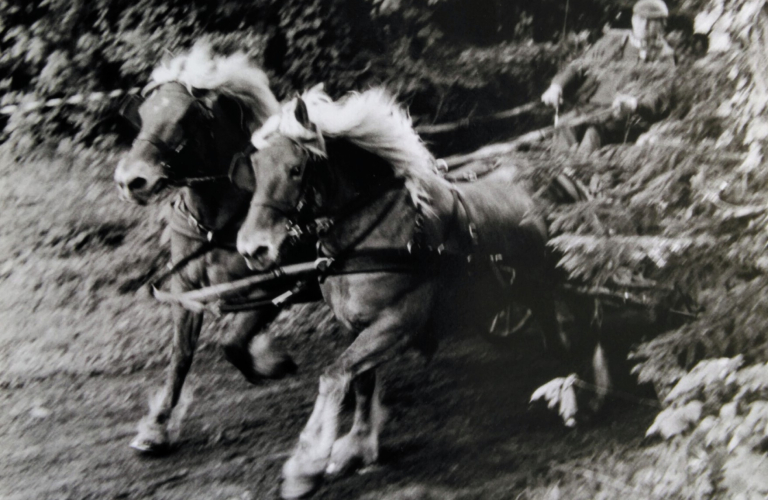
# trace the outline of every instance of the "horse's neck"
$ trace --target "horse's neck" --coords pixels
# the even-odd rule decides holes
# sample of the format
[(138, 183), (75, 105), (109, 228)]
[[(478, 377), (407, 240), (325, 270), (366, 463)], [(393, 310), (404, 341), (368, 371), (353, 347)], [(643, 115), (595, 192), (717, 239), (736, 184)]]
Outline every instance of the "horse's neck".
[(415, 218), (415, 210), (410, 200), (410, 196), (402, 184), (396, 186), (391, 170), (385, 165), (381, 166), (379, 158), (364, 156), (358, 159), (362, 164), (348, 160), (354, 156), (342, 156), (340, 162), (329, 162), (325, 166), (329, 171), (320, 174), (323, 179), (320, 189), (320, 197), (324, 199), (324, 205), (320, 209), (321, 213), (327, 213), (335, 222), (332, 230), (322, 242), (327, 251), (337, 253), (355, 249), (378, 247), (405, 247), (412, 238)]
[(388, 183), (392, 179), (393, 175), (391, 168), (379, 157), (341, 139), (331, 139), (326, 142), (328, 161), (319, 162), (318, 167), (319, 194), (322, 200), (321, 212), (332, 213), (343, 209), (346, 205), (367, 193), (375, 194), (378, 186)]
[(219, 99), (210, 104), (214, 118), (212, 134), (214, 141), (216, 164), (212, 166), (216, 175), (227, 175), (231, 165), (232, 159), (236, 153), (242, 152), (250, 142), (250, 131), (246, 129), (245, 120), (240, 107), (234, 101)]
[(318, 215), (327, 216), (334, 216), (344, 209), (345, 206), (358, 196), (359, 188), (343, 171), (331, 165), (327, 162), (319, 162), (316, 167), (318, 171), (316, 173), (318, 180), (315, 191)]
[(183, 188), (182, 195), (189, 210), (203, 226), (215, 229), (220, 229), (226, 226), (235, 218), (242, 218), (247, 211), (251, 194), (239, 190), (225, 180), (212, 183), (203, 183), (190, 187)]
[[(247, 211), (250, 195), (238, 189), (224, 178), (213, 181), (196, 183), (184, 190), (185, 202), (198, 221), (207, 227), (216, 228), (221, 228), (227, 225), (234, 218), (242, 217)], [(242, 117), (238, 114), (234, 115), (232, 110), (223, 107), (216, 101), (210, 104), (214, 117), (213, 130), (214, 146), (215, 150), (213, 156), (215, 164), (209, 167), (211, 177), (226, 176), (235, 154), (243, 150), (249, 141), (249, 134), (243, 130)]]

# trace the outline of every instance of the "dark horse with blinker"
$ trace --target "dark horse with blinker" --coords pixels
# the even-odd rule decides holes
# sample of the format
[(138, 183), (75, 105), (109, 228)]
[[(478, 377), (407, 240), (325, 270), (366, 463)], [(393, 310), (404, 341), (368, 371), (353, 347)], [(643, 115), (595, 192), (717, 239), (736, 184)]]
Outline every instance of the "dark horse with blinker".
[[(376, 88), (335, 102), (317, 87), (284, 105), (281, 114), (271, 118), (252, 138), (251, 166), (240, 164), (233, 172), (233, 181), (254, 193), (249, 212), (238, 234), (237, 247), (255, 269), (269, 270), (283, 261), (287, 226), (305, 206), (328, 228), (319, 235), (319, 255), (328, 265), (321, 279), (322, 294), (339, 321), (356, 335), (354, 342), (323, 372), (314, 409), (289, 460), (283, 465), (282, 497), (295, 499), (315, 490), (324, 474), (335, 474), (376, 460), (382, 422), (375, 368), (410, 347), (433, 352), (438, 335), (464, 322), (486, 329), (495, 312), (515, 299), (530, 308), (539, 323), (548, 347), (557, 353), (585, 354), (586, 364), (594, 360), (595, 382), (609, 384), (603, 369), (593, 311), (587, 304), (572, 309), (582, 334), (572, 341), (564, 335), (556, 316), (553, 295), (553, 267), (546, 251), (547, 228), (529, 193), (516, 181), (514, 169), (500, 169), (476, 182), (460, 187), (449, 183), (436, 173), (435, 161), (415, 133), (406, 114), (385, 91)], [(355, 390), (356, 406), (351, 431), (339, 438), (339, 414), (344, 396), (350, 386)]]
[[(251, 273), (242, 257), (236, 252), (235, 241), (237, 231), (247, 211), (251, 195), (231, 183), (227, 174), (234, 155), (244, 149), (252, 133), (280, 108), (269, 87), (266, 75), (259, 69), (251, 65), (243, 53), (227, 57), (212, 57), (207, 46), (197, 45), (191, 51), (155, 69), (151, 81), (142, 93), (146, 98), (137, 111), (140, 118), (140, 132), (131, 149), (116, 167), (115, 179), (122, 197), (135, 203), (146, 204), (167, 186), (180, 188), (169, 223), (172, 262), (180, 264), (170, 278), (171, 291), (176, 294), (199, 287), (233, 280)], [(170, 442), (168, 427), (190, 367), (204, 314), (173, 305), (174, 329), (171, 356), (164, 387), (130, 446), (142, 452), (157, 453), (168, 449)], [(274, 348), (270, 335), (261, 331), (277, 314), (276, 307), (238, 313), (234, 329), (225, 333), (222, 343), (225, 355), (242, 373), (248, 381), (255, 383), (264, 378), (277, 378), (296, 369), (288, 355)]]

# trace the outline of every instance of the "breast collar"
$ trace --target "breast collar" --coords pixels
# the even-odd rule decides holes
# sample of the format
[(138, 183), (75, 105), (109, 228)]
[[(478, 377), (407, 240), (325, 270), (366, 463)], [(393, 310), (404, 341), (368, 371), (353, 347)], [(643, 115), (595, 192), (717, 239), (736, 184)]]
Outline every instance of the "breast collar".
[(236, 245), (237, 233), (243, 218), (236, 216), (232, 217), (222, 228), (213, 228), (202, 223), (188, 207), (184, 199), (183, 195), (179, 194), (172, 203), (173, 208), (169, 224), (169, 226), (172, 231), (197, 241), (206, 242), (210, 243), (215, 247), (236, 251)]

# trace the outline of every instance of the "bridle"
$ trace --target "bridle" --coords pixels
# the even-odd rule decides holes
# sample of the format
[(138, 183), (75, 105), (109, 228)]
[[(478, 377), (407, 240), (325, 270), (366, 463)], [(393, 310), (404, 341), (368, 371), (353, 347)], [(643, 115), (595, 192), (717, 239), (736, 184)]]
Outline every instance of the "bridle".
[[(210, 161), (215, 164), (219, 161), (214, 147), (213, 154), (206, 158), (198, 141), (187, 139), (191, 135), (186, 133), (184, 122), (188, 119), (190, 110), (197, 110), (195, 114), (204, 120), (203, 129), (208, 131), (213, 142), (214, 138), (214, 112), (202, 99), (197, 97), (185, 86), (178, 82), (165, 82), (161, 84), (153, 83), (147, 86), (142, 92), (142, 97), (148, 97), (157, 89), (163, 85), (174, 84), (182, 88), (173, 91), (189, 96), (193, 99), (178, 125), (182, 128), (182, 133), (178, 141), (170, 144), (152, 132), (141, 132), (134, 142), (146, 142), (160, 153), (160, 165), (165, 173), (169, 184), (178, 187), (229, 179), (229, 174), (205, 175), (205, 171), (198, 171), (191, 175), (179, 175), (179, 171), (187, 164), (192, 163), (204, 165)], [(190, 147), (194, 148), (191, 152), (198, 161), (190, 162), (188, 155)]]
[[(316, 181), (319, 176), (318, 172), (328, 161), (305, 148), (298, 140), (287, 137), (307, 154), (300, 166), (302, 170), (301, 186), (295, 200), (285, 201), (267, 197), (252, 201), (249, 206), (269, 209), (287, 219), (286, 228), (293, 237), (299, 237), (303, 235), (313, 235), (318, 238), (326, 236), (335, 225), (378, 201), (387, 193), (404, 185), (404, 179), (395, 177), (371, 189), (360, 191), (342, 205), (334, 208), (332, 212), (323, 212), (323, 208), (317, 202), (318, 194)], [(378, 218), (361, 231), (353, 240), (351, 247), (378, 224)], [(392, 203), (388, 203), (381, 217), (392, 208)], [(256, 150), (252, 145), (248, 152), (243, 154), (247, 157)]]
[[(271, 198), (263, 198), (264, 201), (252, 201), (250, 207), (265, 208), (277, 213), (286, 219), (286, 229), (294, 240), (306, 235), (317, 235), (318, 227), (311, 214), (316, 207), (316, 188), (314, 184), (317, 168), (312, 167), (326, 161), (314, 155), (301, 146), (299, 142), (291, 139), (306, 155), (301, 164), (302, 176), (298, 195), (295, 201), (284, 201)], [(250, 164), (250, 155), (257, 150), (253, 145), (249, 145), (246, 151), (239, 153), (233, 161), (230, 171), (230, 177), (238, 156), (242, 159), (246, 159)]]

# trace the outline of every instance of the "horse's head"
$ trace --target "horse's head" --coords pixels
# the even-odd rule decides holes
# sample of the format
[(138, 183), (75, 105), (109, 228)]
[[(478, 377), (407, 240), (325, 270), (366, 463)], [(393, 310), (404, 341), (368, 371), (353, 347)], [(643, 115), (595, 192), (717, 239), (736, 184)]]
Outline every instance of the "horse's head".
[(239, 52), (226, 56), (214, 55), (207, 43), (199, 42), (189, 51), (155, 68), (149, 86), (141, 93), (147, 99), (137, 106), (134, 113), (140, 132), (131, 150), (118, 164), (115, 179), (123, 197), (141, 204), (148, 202), (156, 193), (169, 184), (186, 185), (217, 178), (225, 178), (233, 156), (244, 148), (253, 132), (279, 110), (279, 104), (270, 89), (267, 75), (259, 68), (253, 65), (245, 53)]
[(254, 193), (248, 214), (238, 234), (237, 247), (251, 269), (265, 270), (279, 263), (281, 249), (291, 233), (291, 227), (296, 221), (308, 194), (307, 170), (312, 158), (325, 156), (324, 142), (321, 134), (309, 120), (306, 107), (300, 97), (285, 106), (282, 115), (273, 116), (252, 138), (253, 145), (241, 161), (234, 162), (230, 175), (235, 185)]
[(251, 161), (236, 164), (231, 173), (236, 185), (254, 193), (248, 215), (238, 234), (238, 250), (254, 268), (263, 270), (279, 263), (281, 249), (303, 206), (308, 206), (302, 213), (321, 211), (337, 224), (355, 203), (374, 199), (391, 190), (394, 182), (401, 180), (418, 208), (427, 197), (424, 186), (439, 179), (434, 170), (434, 159), (413, 129), (408, 115), (384, 89), (372, 89), (334, 101), (317, 86), (283, 106), (282, 113), (272, 117), (253, 135)]
[(139, 118), (140, 132), (130, 151), (117, 165), (115, 179), (122, 197), (140, 204), (145, 204), (156, 194), (170, 184), (183, 182), (185, 178), (204, 172), (205, 167), (213, 168), (215, 161), (215, 147), (212, 128), (213, 112), (203, 98), (194, 96), (182, 83), (169, 82), (157, 85), (151, 85), (145, 93), (146, 97), (133, 115)]

